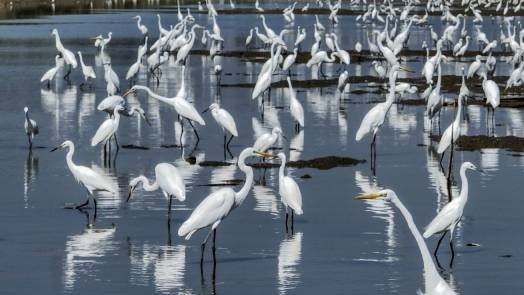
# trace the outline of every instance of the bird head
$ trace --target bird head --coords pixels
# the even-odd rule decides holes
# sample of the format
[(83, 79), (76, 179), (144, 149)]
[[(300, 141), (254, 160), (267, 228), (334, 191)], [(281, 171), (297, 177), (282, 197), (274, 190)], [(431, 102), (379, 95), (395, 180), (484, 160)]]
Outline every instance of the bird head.
[(54, 28), (51, 33), (52, 36), (54, 36), (58, 35), (58, 32), (56, 28)]
[(73, 142), (69, 140), (64, 141), (61, 145), (60, 145), (52, 149), (50, 152), (53, 152), (59, 149), (63, 149), (70, 146), (73, 146)]
[(26, 107), (28, 106), (24, 107), (24, 112), (27, 113), (28, 111), (28, 107)]
[(478, 172), (482, 174), (485, 174), (484, 170), (481, 169), (477, 167), (477, 166), (470, 162), (464, 162), (461, 168), (467, 170), (473, 170)]
[(125, 97), (130, 94), (136, 95), (137, 88), (136, 85), (132, 87), (126, 91), (123, 95), (123, 97)]
[(392, 190), (390, 189), (387, 189), (376, 192), (362, 194), (355, 197), (354, 199), (361, 200), (368, 200), (381, 199), (389, 201), (390, 200), (396, 197), (396, 193)]
[(129, 186), (128, 196), (126, 200), (128, 203), (132, 196), (132, 194), (140, 182), (141, 182), (142, 178), (141, 176), (135, 178), (130, 181)]

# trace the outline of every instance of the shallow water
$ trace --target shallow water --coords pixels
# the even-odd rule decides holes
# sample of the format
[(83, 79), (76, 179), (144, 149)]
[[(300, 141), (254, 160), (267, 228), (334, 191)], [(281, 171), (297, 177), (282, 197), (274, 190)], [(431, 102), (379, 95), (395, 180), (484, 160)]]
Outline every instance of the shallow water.
[[(0, 215), (3, 232), (0, 242), (0, 280), (4, 294), (94, 294), (141, 294), (148, 293), (171, 294), (316, 294), (327, 291), (331, 294), (414, 294), (423, 287), (422, 265), (418, 248), (399, 212), (390, 203), (353, 201), (353, 195), (379, 188), (394, 188), (411, 213), (420, 229), (428, 223), (447, 199), (446, 177), (439, 167), (438, 158), (425, 131), (424, 107), (394, 105), (378, 137), (376, 177), (368, 163), (328, 170), (288, 169), (302, 188), (305, 215), (295, 217), (295, 234), (286, 235), (284, 225), (284, 210), (278, 196), (278, 174), (276, 169), (266, 171), (266, 185), (255, 185), (245, 202), (222, 223), (218, 231), (216, 281), (212, 280), (211, 252), (206, 254), (205, 281), (200, 280), (200, 244), (206, 233), (202, 230), (187, 242), (175, 234), (179, 226), (203, 198), (219, 187), (207, 185), (244, 177), (235, 166), (203, 167), (186, 163), (185, 158), (195, 155), (197, 163), (206, 160), (224, 160), (222, 133), (209, 114), (204, 116), (207, 126), (198, 128), (201, 139), (197, 149), (192, 151), (195, 139), (191, 131), (184, 136), (185, 150), (160, 146), (175, 143), (175, 115), (172, 109), (140, 92), (136, 98), (130, 97), (127, 103), (145, 108), (152, 126), (136, 118), (122, 118), (118, 135), (120, 143), (144, 146), (149, 150), (121, 149), (113, 167), (104, 168), (100, 147), (89, 147), (89, 140), (106, 115), (95, 110), (96, 106), (106, 95), (101, 58), (88, 38), (111, 30), (114, 37), (106, 51), (126, 90), (125, 72), (134, 59), (141, 38), (131, 17), (139, 13), (155, 36), (157, 32), (155, 13), (160, 12), (165, 27), (176, 20), (176, 10), (142, 11), (122, 10), (96, 11), (104, 13), (54, 16), (0, 21), (0, 48), (2, 95), (0, 103), (0, 125), (4, 128), (0, 141), (3, 187)], [(455, 236), (457, 254), (452, 272), (445, 270), (442, 275), (462, 294), (515, 294), (524, 288), (521, 275), (524, 271), (521, 228), (523, 222), (520, 177), (524, 169), (524, 159), (512, 152), (493, 149), (471, 152), (455, 152), (455, 171), (462, 161), (472, 161), (487, 171), (487, 176), (470, 172), (470, 201)], [(217, 97), (216, 80), (211, 68), (212, 62), (207, 56), (191, 55), (185, 79), (190, 99), (200, 111), (217, 99), (232, 113), (239, 127), (240, 138), (232, 140), (231, 152), (235, 155), (254, 142), (255, 132), (280, 125), (291, 142), (279, 142), (292, 160), (337, 155), (369, 160), (369, 138), (358, 144), (353, 139), (363, 116), (372, 105), (368, 102), (383, 99), (381, 94), (349, 94), (340, 105), (333, 87), (318, 89), (296, 89), (306, 112), (306, 128), (298, 134), (294, 133), (285, 89), (274, 89), (262, 120), (256, 101), (250, 100), (251, 88), (223, 87)], [(119, 197), (98, 194), (98, 217), (93, 221), (92, 209), (85, 212), (62, 209), (64, 204), (84, 201), (85, 192), (75, 181), (67, 168), (63, 152), (48, 152), (67, 138), (76, 143), (75, 163), (95, 167), (119, 185)], [(141, 174), (152, 177), (155, 165), (161, 162), (175, 163), (184, 175), (188, 191), (186, 202), (174, 202), (170, 229), (167, 225), (167, 203), (160, 192), (136, 191), (130, 203), (125, 202), (129, 180)], [(78, 69), (72, 73), (72, 86), (59, 79), (49, 90), (38, 82), (42, 74), (54, 64), (55, 47), (49, 31), (57, 27), (64, 45), (73, 51), (82, 50), (87, 63), (94, 66), (98, 77), (94, 91), (85, 92), (80, 89), (81, 73)], [(218, 19), (226, 41), (225, 50), (241, 50), (249, 29), (244, 23), (262, 24), (252, 15), (221, 15)], [(254, 82), (261, 65), (236, 58), (222, 58), (224, 84)], [(521, 109), (500, 108), (496, 114), (496, 135), (521, 135), (524, 129)], [(359, 40), (364, 44), (367, 28), (355, 24), (354, 16), (340, 16), (341, 23), (335, 29), (346, 49)], [(162, 79), (155, 92), (172, 97), (180, 87), (181, 66), (164, 67)], [(23, 130), (23, 108), (26, 104), (41, 128), (33, 152), (29, 154)], [(471, 104), (468, 108), (469, 122), (464, 125), (468, 135), (485, 134), (485, 109)], [(427, 27), (415, 27), (409, 44), (416, 47), (427, 35)], [(300, 15), (294, 24), (308, 27), (307, 48), (313, 38), (310, 24), (314, 16)], [(302, 64), (294, 68), (294, 79), (309, 79), (311, 75)], [(350, 73), (369, 74), (369, 62), (350, 66)], [(268, 22), (275, 29), (284, 27), (281, 15), (267, 15)], [(442, 115), (443, 129), (453, 119), (454, 108), (446, 108)], [(213, 25), (206, 15), (194, 13), (196, 22), (208, 26)], [(449, 262), (449, 249), (443, 245), (440, 256), (444, 266)], [(453, 62), (445, 67), (446, 72), (459, 74), (460, 66)], [(137, 84), (149, 84), (144, 68)], [(335, 75), (338, 65), (325, 66), (328, 74)], [(421, 68), (422, 56), (419, 62), (409, 63), (415, 69)], [(351, 90), (366, 89), (365, 85), (352, 85)], [(436, 238), (428, 241), (430, 250), (436, 245)], [(501, 61), (497, 73), (505, 73)], [(481, 247), (468, 247), (467, 243), (478, 243)], [(453, 194), (458, 195), (459, 187), (453, 186)], [(299, 178), (305, 174), (312, 175), (311, 179)], [(327, 24), (327, 16), (320, 19)]]

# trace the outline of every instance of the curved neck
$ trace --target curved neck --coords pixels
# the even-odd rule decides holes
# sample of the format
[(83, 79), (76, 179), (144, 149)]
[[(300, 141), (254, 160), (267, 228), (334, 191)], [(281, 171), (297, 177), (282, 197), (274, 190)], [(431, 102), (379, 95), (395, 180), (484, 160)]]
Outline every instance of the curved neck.
[(468, 181), (466, 174), (466, 169), (465, 167), (461, 167), (460, 172), (461, 181), (462, 185), (461, 191), (459, 197), (462, 201), (462, 202), (466, 202), (467, 200), (469, 188)]
[(68, 166), (70, 170), (74, 170), (74, 169), (76, 166), (73, 161), (72, 158), (75, 151), (75, 149), (74, 145), (68, 145), (69, 150), (68, 151), (66, 157), (66, 161)]
[(242, 188), (236, 193), (235, 194), (235, 206), (240, 206), (243, 202), (247, 196), (247, 195), (253, 184), (253, 169), (245, 164), (245, 160), (248, 156), (248, 152), (245, 151), (240, 154), (238, 162), (238, 165), (241, 171), (244, 172), (246, 177), (245, 182)]
[(79, 59), (82, 66), (85, 67), (84, 60), (83, 62), (83, 57), (81, 53), (77, 54), (79, 55)]
[(436, 276), (441, 277), (438, 273), (437, 269), (432, 259), (432, 257), (424, 240), (422, 236), (414, 223), (413, 218), (409, 211), (405, 207), (401, 201), (396, 197), (391, 199), (393, 204), (397, 207), (403, 216), (406, 221), (411, 232), (417, 243), (420, 252), (422, 257), (425, 275), (426, 277), (426, 282), (431, 281), (427, 276)]
[(162, 96), (161, 96), (155, 93), (149, 88), (145, 86), (142, 86), (138, 85), (134, 87), (137, 89), (140, 89), (145, 91), (152, 97), (159, 100), (169, 104), (172, 104), (174, 99)]
[(460, 122), (461, 115), (462, 109), (462, 97), (459, 96), (458, 102), (458, 106), (456, 115), (454, 124), (459, 124)]
[(138, 180), (137, 184), (141, 182), (142, 182), (142, 186), (145, 191), (154, 191), (158, 189), (159, 187), (158, 183), (156, 180), (152, 183), (150, 185), (149, 179), (144, 176), (145, 175), (141, 175), (136, 178)]
[(59, 36), (57, 32), (55, 35), (55, 41), (56, 47), (59, 51), (64, 49), (63, 45), (62, 44)]
[(281, 164), (279, 168), (279, 179), (282, 180), (284, 178), (285, 174), (286, 158), (285, 156), (284, 156), (280, 158), (281, 160)]

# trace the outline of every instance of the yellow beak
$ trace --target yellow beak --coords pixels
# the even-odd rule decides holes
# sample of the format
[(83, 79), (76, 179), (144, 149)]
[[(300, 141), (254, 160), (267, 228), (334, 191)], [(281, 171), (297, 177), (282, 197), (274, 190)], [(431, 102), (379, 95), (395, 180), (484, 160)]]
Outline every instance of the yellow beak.
[(272, 154), (267, 152), (263, 152), (255, 151), (255, 153), (263, 157), (269, 158), (270, 157), (276, 157)]
[(385, 195), (383, 192), (373, 192), (375, 193), (362, 194), (355, 197), (354, 199), (361, 200), (369, 200), (376, 199)]
[(131, 93), (134, 93), (134, 90), (132, 89), (130, 89), (126, 91), (123, 95), (123, 97), (125, 97)]

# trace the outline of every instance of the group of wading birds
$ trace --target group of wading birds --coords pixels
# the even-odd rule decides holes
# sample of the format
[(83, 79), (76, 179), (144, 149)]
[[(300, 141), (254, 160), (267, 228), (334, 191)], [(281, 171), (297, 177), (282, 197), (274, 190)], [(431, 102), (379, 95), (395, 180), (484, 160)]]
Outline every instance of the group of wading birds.
[[(478, 43), (482, 54), (477, 56), (468, 69), (462, 68), (462, 84), (458, 95), (455, 119), (441, 136), (437, 152), (443, 156), (446, 150), (450, 150), (450, 164), (452, 160), (453, 148), (461, 133), (461, 123), (464, 104), (473, 94), (465, 83), (476, 75), (482, 79), (482, 88), (490, 116), (485, 119), (494, 129), (493, 114), (500, 102), (500, 88), (492, 79), (497, 61), (492, 53), (500, 44), (504, 50), (511, 50), (514, 54), (506, 60), (514, 67), (505, 87), (520, 86), (524, 81), (523, 42), (524, 28), (519, 33), (520, 38), (516, 38), (516, 26), (512, 17), (505, 17), (506, 35), (501, 24), (500, 40), (488, 40), (480, 25), (484, 22), (480, 8), (495, 7), (495, 11), (501, 10), (504, 1), (463, 0), (461, 4), (465, 14), (452, 15), (451, 3), (438, 0), (428, 0), (423, 17), (416, 14), (422, 7), (418, 1), (406, 1), (395, 8), (391, 0), (380, 4), (357, 1), (350, 4), (365, 6), (364, 12), (356, 20), (375, 28), (383, 24), (383, 30), (376, 29), (367, 37), (368, 49), (377, 58), (372, 63), (378, 76), (390, 80), (386, 100), (373, 106), (364, 117), (356, 134), (356, 142), (368, 135), (372, 136), (371, 149), (372, 170), (376, 157), (376, 136), (394, 102), (405, 93), (417, 93), (417, 88), (409, 84), (396, 82), (399, 71), (412, 72), (408, 67), (401, 65), (399, 55), (408, 43), (411, 28), (415, 25), (422, 26), (428, 22), (428, 11), (441, 12), (440, 20), (445, 24), (440, 36), (429, 26), (430, 41), (422, 44), (427, 50), (427, 57), (421, 74), (427, 80), (427, 88), (419, 95), (427, 100), (426, 115), (431, 122), (429, 134), (434, 127), (433, 120), (437, 119), (440, 134), (440, 113), (444, 105), (442, 90), (442, 63), (452, 61), (453, 57), (443, 55), (443, 47), (448, 46), (455, 57), (463, 56), (469, 45), (470, 37), (466, 27), (466, 13), (473, 12)], [(139, 31), (143, 36), (136, 59), (127, 72), (126, 79), (133, 82), (141, 68), (147, 68), (151, 78), (159, 82), (162, 67), (167, 65), (170, 55), (174, 55), (176, 65), (182, 67), (182, 76), (180, 89), (175, 97), (163, 97), (144, 85), (134, 85), (120, 97), (120, 81), (108, 61), (104, 63), (104, 77), (107, 84), (107, 96), (96, 108), (109, 114), (92, 138), (91, 146), (102, 144), (109, 149), (113, 137), (118, 150), (117, 133), (120, 115), (130, 116), (138, 114), (148, 121), (142, 108), (127, 106), (125, 97), (140, 90), (146, 91), (151, 97), (173, 106), (180, 122), (185, 119), (194, 130), (198, 144), (199, 137), (193, 122), (203, 126), (205, 122), (201, 115), (189, 101), (184, 81), (186, 62), (197, 37), (196, 29), (204, 29), (201, 42), (205, 46), (209, 45), (209, 54), (215, 75), (221, 76), (222, 67), (216, 58), (223, 51), (224, 41), (217, 19), (218, 13), (211, 1), (207, 0), (205, 9), (199, 2), (199, 10), (207, 10), (212, 23), (210, 31), (197, 24), (188, 7), (186, 16), (178, 6), (178, 23), (169, 29), (164, 28), (158, 15), (159, 38), (149, 47), (149, 29), (143, 24), (140, 16), (135, 17)], [(209, 195), (195, 208), (190, 216), (179, 228), (178, 234), (188, 239), (201, 228), (210, 228), (202, 244), (201, 268), (203, 264), (205, 244), (213, 232), (213, 260), (215, 264), (215, 243), (216, 231), (222, 220), (243, 203), (253, 183), (253, 169), (244, 162), (248, 157), (279, 158), (281, 162), (279, 170), (279, 192), (286, 211), (286, 231), (288, 223), (288, 207), (291, 212), (291, 224), (293, 228), (293, 216), (303, 214), (301, 191), (293, 178), (285, 175), (286, 156), (283, 152), (273, 156), (269, 151), (283, 134), (277, 126), (269, 133), (261, 135), (251, 147), (245, 148), (238, 157), (238, 167), (246, 176), (245, 184), (237, 192), (230, 188), (223, 188)], [(453, 232), (462, 217), (468, 197), (467, 169), (484, 172), (469, 162), (463, 162), (460, 168), (461, 192), (446, 205), (429, 224), (421, 236), (410, 214), (393, 191), (388, 189), (355, 197), (362, 200), (385, 199), (395, 204), (404, 216), (421, 252), (424, 266), (425, 294), (456, 294), (441, 276), (423, 239), (442, 233), (434, 253), (435, 258), (444, 236), (450, 232), (451, 268), (454, 259)], [(278, 73), (290, 72), (301, 46), (306, 38), (306, 28), (297, 28), (293, 51), (289, 50), (282, 36), (294, 30), (286, 28), (278, 34), (270, 28), (262, 13), (260, 17), (265, 34), (255, 27), (246, 39), (246, 49), (259, 41), (270, 50), (270, 57), (263, 65), (252, 93), (252, 99), (258, 99), (263, 113), (265, 92), (270, 99), (271, 85)], [(322, 74), (322, 64), (340, 62), (341, 68), (337, 88), (341, 97), (348, 89), (350, 54), (339, 46), (337, 35), (328, 31), (317, 15), (313, 24), (315, 41), (311, 48), (311, 57), (306, 64), (308, 68), (314, 67)], [(168, 210), (170, 214), (172, 198), (185, 201), (186, 193), (184, 181), (176, 167), (168, 163), (159, 163), (155, 168), (156, 179), (152, 184), (143, 174), (130, 181), (127, 201), (141, 184), (145, 191), (161, 190), (168, 201)], [(73, 162), (74, 144), (69, 140), (54, 149), (69, 149), (66, 158), (68, 167), (75, 178), (89, 192), (86, 202), (71, 208), (80, 209), (88, 205), (91, 196), (97, 207), (93, 192), (99, 190), (112, 192), (114, 188), (100, 175), (88, 167), (77, 165)], [(55, 28), (51, 33), (55, 38), (57, 51), (56, 65), (42, 77), (42, 82), (52, 82), (61, 67), (68, 68), (64, 79), (68, 80), (72, 69), (77, 67), (76, 56), (61, 43), (58, 32)], [(217, 103), (212, 103), (208, 109), (224, 133), (224, 150), (228, 149), (231, 139), (238, 136), (234, 117)], [(296, 122), (295, 131), (304, 127), (304, 110), (293, 89), (291, 80), (288, 75), (290, 113)], [(342, 6), (341, 0), (333, 4), (329, 1), (316, 1), (317, 6), (326, 6), (330, 9), (329, 20), (333, 26), (339, 24), (337, 13)], [(81, 52), (77, 52), (85, 80), (81, 87), (91, 86), (96, 76), (93, 68), (85, 64)], [(36, 122), (30, 118), (26, 107), (25, 129), (31, 146), (38, 129)], [(294, 11), (299, 4), (296, 2), (283, 10), (283, 16), (288, 25), (294, 27)], [(113, 37), (109, 32), (107, 39), (100, 35), (95, 38), (95, 45), (103, 53)], [(518, 11), (522, 2), (507, 0), (503, 14), (508, 14), (508, 7)], [(361, 54), (363, 45), (357, 41), (355, 51)], [(436, 47), (435, 55), (431, 56), (429, 42)], [(264, 10), (257, 0), (255, 7), (261, 14)], [(306, 12), (310, 4), (303, 2), (302, 12)], [(231, 7), (236, 8), (231, 0)]]

